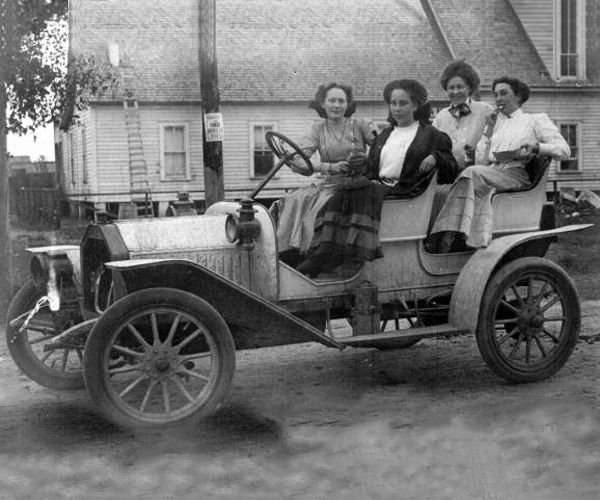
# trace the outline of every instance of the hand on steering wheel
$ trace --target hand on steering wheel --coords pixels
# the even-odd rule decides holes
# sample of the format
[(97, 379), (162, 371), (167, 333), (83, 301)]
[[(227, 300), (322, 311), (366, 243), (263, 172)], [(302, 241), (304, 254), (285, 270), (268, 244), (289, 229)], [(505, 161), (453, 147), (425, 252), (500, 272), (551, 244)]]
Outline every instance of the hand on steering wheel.
[[(285, 165), (303, 175), (308, 176), (314, 174), (314, 168), (310, 160), (300, 147), (284, 135), (280, 133), (272, 131), (268, 131), (265, 136), (267, 143), (273, 152)], [(298, 155), (303, 161), (305, 163), (306, 169), (302, 169), (296, 164), (292, 162), (292, 159)]]
[[(256, 196), (275, 175), (284, 164), (302, 175), (308, 176), (314, 174), (314, 168), (310, 160), (300, 147), (282, 134), (272, 131), (268, 131), (265, 135), (266, 142), (278, 159), (277, 163), (273, 167), (265, 176), (250, 195), (253, 200)], [(306, 167), (304, 170), (292, 161), (295, 156), (299, 156), (303, 161)]]

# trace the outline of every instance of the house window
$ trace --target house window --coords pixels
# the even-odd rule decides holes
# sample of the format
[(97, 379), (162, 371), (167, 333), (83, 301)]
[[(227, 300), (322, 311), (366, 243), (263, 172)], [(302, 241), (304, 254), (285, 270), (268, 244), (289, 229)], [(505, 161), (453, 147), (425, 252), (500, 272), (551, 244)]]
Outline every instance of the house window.
[(250, 148), (252, 152), (250, 170), (251, 177), (263, 177), (273, 168), (275, 159), (274, 155), (267, 143), (265, 136), (266, 132), (275, 130), (275, 126), (272, 124), (251, 124), (251, 143)]
[(580, 129), (578, 123), (560, 123), (560, 131), (567, 142), (571, 150), (571, 154), (570, 158), (559, 162), (558, 167), (558, 172), (577, 172), (581, 170), (579, 158), (580, 154)]
[(81, 131), (81, 135), (82, 161), (82, 180), (83, 184), (88, 184), (88, 171), (87, 148), (85, 128), (86, 127), (82, 127)]
[(161, 166), (161, 180), (189, 180), (190, 176), (188, 128), (188, 124), (161, 124), (160, 128)]
[(567, 78), (584, 78), (585, 73), (584, 66), (584, 56), (585, 50), (584, 43), (585, 39), (584, 0), (558, 0), (558, 35), (557, 39), (559, 56), (558, 61), (560, 77)]

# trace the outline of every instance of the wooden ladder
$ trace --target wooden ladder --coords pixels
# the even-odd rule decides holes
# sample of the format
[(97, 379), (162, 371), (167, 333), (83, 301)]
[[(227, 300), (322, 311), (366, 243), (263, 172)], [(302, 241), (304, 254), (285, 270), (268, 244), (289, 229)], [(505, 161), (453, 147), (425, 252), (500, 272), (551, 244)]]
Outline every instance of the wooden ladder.
[(145, 160), (141, 128), (141, 119), (137, 100), (132, 98), (126, 99), (123, 102), (128, 140), (131, 200), (131, 204), (128, 209), (129, 215), (134, 218), (141, 217), (154, 217), (154, 213), (148, 178), (147, 164)]

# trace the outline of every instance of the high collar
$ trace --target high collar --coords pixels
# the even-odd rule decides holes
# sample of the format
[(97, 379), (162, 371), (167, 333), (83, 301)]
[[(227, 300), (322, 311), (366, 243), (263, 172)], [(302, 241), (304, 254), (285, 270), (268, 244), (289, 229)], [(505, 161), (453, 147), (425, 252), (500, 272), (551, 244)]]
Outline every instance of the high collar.
[[(391, 127), (390, 127), (392, 130), (397, 127), (400, 128), (409, 128), (407, 127), (400, 127), (397, 123), (395, 119), (394, 119), (390, 116), (388, 119), (389, 124), (390, 122)], [(417, 124), (420, 128), (423, 124), (421, 121), (417, 120), (415, 120), (411, 126), (412, 126), (415, 124)]]
[[(469, 96), (462, 104), (466, 104), (467, 106), (471, 107), (472, 103), (472, 97)], [(450, 109), (457, 106), (460, 106), (460, 103), (459, 105), (455, 105), (451, 103), (448, 107), (448, 109)]]
[(507, 119), (513, 118), (523, 113), (521, 108), (518, 108), (509, 115), (507, 115), (502, 112), (499, 113), (499, 116), (503, 117)]

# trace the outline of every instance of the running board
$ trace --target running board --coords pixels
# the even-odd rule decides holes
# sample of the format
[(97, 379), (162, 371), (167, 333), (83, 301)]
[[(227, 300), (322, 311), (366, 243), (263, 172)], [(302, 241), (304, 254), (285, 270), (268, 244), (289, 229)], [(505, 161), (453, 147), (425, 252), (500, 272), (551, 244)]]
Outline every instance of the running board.
[(449, 336), (457, 336), (471, 333), (469, 329), (458, 328), (453, 325), (447, 324), (423, 327), (418, 327), (401, 330), (395, 330), (383, 333), (371, 335), (364, 335), (336, 338), (337, 341), (347, 346), (356, 347), (380, 347), (393, 348), (395, 343), (400, 345), (405, 344), (409, 340), (418, 340), (424, 338), (429, 338)]

